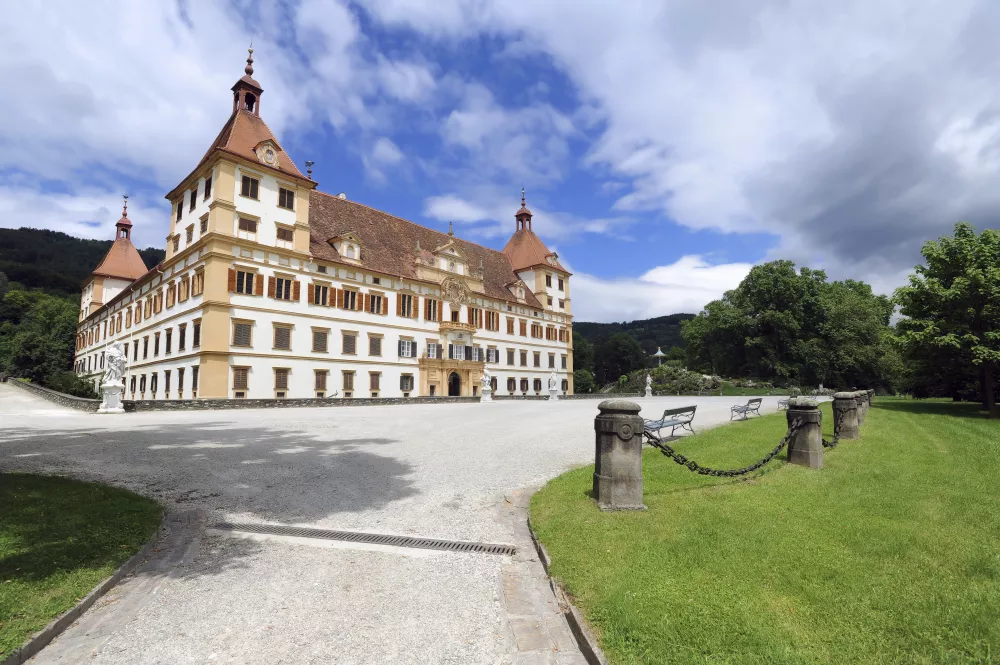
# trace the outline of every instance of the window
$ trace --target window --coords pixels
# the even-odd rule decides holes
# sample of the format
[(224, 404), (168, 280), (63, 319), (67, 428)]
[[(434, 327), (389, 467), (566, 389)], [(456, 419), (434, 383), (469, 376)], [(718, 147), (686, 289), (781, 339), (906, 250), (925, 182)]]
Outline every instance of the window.
[(372, 277), (372, 283), (376, 285), (380, 285), (381, 283), (381, 278), (379, 277)]
[(189, 210), (193, 211), (195, 209), (196, 205), (197, 190), (191, 190), (189, 193)]
[(494, 311), (486, 311), (486, 329), (493, 331), (499, 331), (499, 313)]
[(400, 357), (410, 357), (408, 358), (416, 357), (416, 344), (411, 340), (399, 340), (399, 346), (398, 353)]
[(481, 315), (483, 314), (482, 310), (478, 308), (468, 307), (467, 309), (468, 323), (474, 326), (478, 327), (482, 327), (483, 316)]
[(563, 278), (559, 278), (558, 281), (558, 290), (563, 291), (564, 291), (564, 282)]
[(327, 387), (328, 370), (315, 370), (314, 387), (315, 391), (326, 391)]
[(165, 353), (170, 354), (172, 351), (172, 328), (168, 328), (165, 332)]
[(559, 299), (559, 308), (561, 309), (565, 309), (565, 300), (563, 299)]
[[(252, 324), (247, 322), (236, 322), (233, 326), (232, 346), (250, 347), (252, 339), (251, 334), (252, 328)], [(198, 331), (198, 324), (196, 324), (196, 336)]]
[(425, 320), (432, 321), (440, 321), (440, 301), (435, 299), (425, 298)]
[(464, 360), (466, 347), (462, 345), (457, 345), (449, 344), (449, 358), (457, 360)]
[(495, 348), (488, 348), (486, 354), (486, 361), (489, 363), (499, 363), (499, 350)]
[(561, 357), (561, 368), (563, 369), (567, 369), (567, 357), (564, 353)]
[(342, 348), (344, 354), (356, 354), (356, 334), (350, 334), (344, 333), (342, 341), (343, 341)]
[(542, 383), (541, 379), (536, 378), (533, 382), (533, 390), (537, 393), (539, 393), (542, 389)]
[(369, 339), (369, 356), (381, 356), (381, 346), (382, 338), (380, 337), (371, 336)]
[(546, 287), (551, 287), (552, 285), (552, 275), (547, 273), (545, 277)]
[(407, 318), (414, 318), (414, 296), (406, 294), (398, 294), (398, 309), (397, 314)]
[(374, 392), (380, 390), (380, 382), (381, 372), (369, 372), (370, 380), (370, 390)]
[(515, 364), (515, 349), (507, 349), (507, 365), (511, 365), (511, 366)]
[(144, 360), (148, 358), (149, 344), (149, 337), (147, 336), (143, 338), (143, 358)]
[(185, 351), (186, 345), (186, 336), (187, 324), (180, 324), (178, 327), (178, 351), (181, 352)]
[(459, 322), (460, 308), (452, 308), (450, 314), (450, 320), (453, 322)]
[(182, 399), (183, 395), (184, 385), (185, 368), (178, 368), (177, 371), (178, 382), (177, 383), (177, 397)]
[(192, 347), (196, 348), (200, 347), (201, 324), (200, 320), (196, 320), (193, 324)]
[(290, 210), (294, 210), (294, 191), (283, 188), (279, 188), (279, 193), (278, 206)]
[(327, 352), (328, 348), (328, 331), (324, 330), (313, 330), (312, 352)]
[(548, 356), (548, 367), (554, 369), (555, 367), (555, 354), (553, 353), (549, 353)]
[(511, 334), (511, 335), (515, 334), (515, 319), (508, 317), (506, 320), (507, 324), (506, 328), (507, 334)]
[(192, 280), (192, 295), (194, 296), (201, 295), (204, 290), (204, 270), (197, 270)]
[(540, 352), (534, 352), (533, 355), (533, 366), (535, 367), (539, 367), (541, 366), (540, 359)]
[(253, 295), (254, 287), (254, 281), (255, 273), (241, 270), (236, 270), (236, 277), (235, 292), (240, 294)]
[(198, 388), (199, 371), (200, 369), (197, 365), (192, 368), (192, 388), (193, 396), (196, 396), (196, 392)]
[(529, 385), (528, 379), (523, 377), (520, 381), (520, 389), (522, 393), (527, 393)]
[(241, 182), (241, 195), (249, 198), (258, 199), (259, 189), (259, 179), (244, 175)]
[(547, 304), (550, 308), (553, 304), (553, 299), (550, 295), (548, 298), (547, 296)]
[(294, 239), (294, 233), (292, 229), (281, 227), (277, 227), (277, 236), (278, 246), (289, 248), (292, 247)]
[(146, 389), (146, 375), (145, 374), (141, 375), (140, 374), (140, 379), (139, 383), (140, 391), (141, 394), (144, 394)]
[(563, 379), (561, 382), (561, 388), (564, 393), (569, 390), (568, 389), (568, 379)]
[(188, 244), (192, 243), (193, 239), (194, 227), (193, 225), (189, 225), (186, 230), (186, 243)]
[(164, 373), (164, 396), (169, 398), (170, 388), (171, 370), (164, 370), (163, 375)]
[(151, 396), (155, 398), (155, 395), (157, 391), (158, 385), (158, 375), (155, 371), (151, 375), (150, 386)]
[(291, 350), (291, 328), (286, 326), (274, 326), (274, 348), (280, 350)]
[(172, 240), (172, 248), (173, 252), (177, 252), (179, 249), (179, 242), (180, 238), (179, 235), (175, 235)]
[(170, 283), (167, 289), (166, 296), (166, 306), (170, 308), (174, 304), (176, 299), (177, 287), (176, 283)]
[(130, 383), (130, 391), (133, 395), (134, 398), (134, 394), (136, 391), (136, 377), (132, 375)]
[(507, 388), (508, 392), (513, 393), (516, 391), (516, 378), (507, 378)]
[(248, 389), (248, 368), (242, 368), (238, 367), (233, 369), (233, 388), (236, 390), (244, 390)]
[(125, 315), (125, 327), (130, 329), (132, 322), (132, 309), (127, 309)]
[(327, 306), (329, 295), (329, 287), (322, 285), (314, 285), (312, 289), (312, 303), (318, 305)]
[[(274, 387), (276, 391), (286, 391), (288, 388), (288, 378), (289, 370), (286, 368), (275, 368), (274, 373), (275, 383)], [(279, 395), (279, 397), (283, 397), (285, 395)]]
[(138, 360), (138, 356), (139, 340), (134, 340), (133, 345), (133, 362), (137, 361)]
[(342, 308), (349, 310), (357, 310), (357, 300), (358, 292), (351, 290), (343, 290), (338, 293), (338, 297), (342, 293)]
[(327, 274), (327, 266), (321, 265), (320, 264), (317, 268), (318, 272), (323, 274)]
[(527, 336), (527, 322), (523, 320), (519, 321), (520, 327), (519, 325), (520, 332), (520, 336)]
[(542, 329), (541, 325), (536, 323), (531, 323), (531, 336), (534, 338), (542, 338)]
[(257, 225), (257, 221), (241, 217), (238, 221), (238, 237), (244, 239), (256, 239)]
[(204, 185), (204, 199), (208, 199), (210, 197), (212, 188), (212, 176), (210, 175), (205, 178)]
[(292, 294), (292, 286), (293, 280), (282, 277), (277, 277), (275, 280), (275, 298), (285, 300), (291, 300)]
[(208, 219), (207, 215), (200, 220), (200, 233), (203, 234), (208, 231)]
[(527, 366), (527, 351), (523, 350), (520, 353), (520, 366), (525, 367), (523, 366)]
[(414, 387), (414, 377), (408, 374), (400, 375), (400, 390), (405, 393), (411, 392)]
[(343, 389), (345, 392), (345, 397), (351, 396), (347, 394), (346, 395), (346, 391), (353, 391), (354, 387), (354, 379), (355, 371), (343, 371)]
[(376, 314), (381, 314), (383, 310), (383, 296), (378, 294), (372, 294), (365, 300), (369, 300), (368, 304), (367, 311)]
[(433, 343), (427, 343), (427, 358), (432, 359), (436, 359), (441, 357), (440, 349), (440, 345)]
[(183, 199), (177, 203), (176, 212), (176, 221), (180, 221), (182, 219), (183, 211)]

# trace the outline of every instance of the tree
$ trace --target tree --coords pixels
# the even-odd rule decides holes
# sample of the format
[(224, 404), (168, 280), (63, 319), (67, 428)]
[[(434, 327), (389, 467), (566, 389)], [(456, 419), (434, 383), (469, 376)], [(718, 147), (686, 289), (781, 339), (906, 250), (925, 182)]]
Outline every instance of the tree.
[(573, 335), (573, 365), (574, 369), (584, 369), (593, 372), (594, 368), (594, 349), (590, 342), (578, 332), (574, 330)]
[(617, 380), (620, 376), (627, 375), (632, 371), (646, 366), (646, 355), (638, 342), (627, 333), (619, 332), (611, 336), (600, 345), (595, 354), (595, 373), (597, 382), (602, 385), (609, 382)]
[(958, 223), (953, 235), (926, 242), (921, 250), (926, 265), (917, 265), (907, 285), (897, 290), (895, 296), (904, 317), (897, 325), (901, 341), (908, 354), (921, 360), (923, 369), (940, 372), (943, 368), (974, 367), (978, 375), (980, 400), (992, 419), (1000, 416), (996, 401), (996, 383), (1000, 361), (1000, 231), (986, 230), (977, 235), (975, 227), (967, 223)]
[(574, 371), (574, 390), (576, 394), (591, 393), (595, 392), (596, 386), (593, 374), (588, 369), (578, 369)]

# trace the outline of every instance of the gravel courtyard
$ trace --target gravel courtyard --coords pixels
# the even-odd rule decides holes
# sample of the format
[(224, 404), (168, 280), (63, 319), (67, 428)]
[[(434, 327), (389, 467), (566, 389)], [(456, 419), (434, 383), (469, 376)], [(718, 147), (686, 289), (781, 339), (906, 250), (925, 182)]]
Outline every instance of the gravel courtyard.
[[(197, 539), (158, 579), (141, 604), (110, 594), (98, 621), (80, 621), (31, 662), (152, 663), (520, 663), (503, 608), (500, 570), (507, 557), (384, 548), (267, 537), (241, 539), (202, 529), (218, 522), (258, 522), (512, 544), (530, 549), (511, 507), (526, 488), (537, 486), (570, 467), (593, 462), (593, 420), (599, 400), (396, 406), (143, 413), (104, 417), (65, 410), (8, 385), (0, 384), (0, 469), (55, 473), (115, 484), (155, 498), (175, 512), (198, 516)], [(745, 397), (665, 397), (638, 400), (647, 418), (671, 407), (697, 403), (696, 429), (729, 421), (729, 407)], [(762, 412), (775, 412), (777, 398), (766, 398)]]

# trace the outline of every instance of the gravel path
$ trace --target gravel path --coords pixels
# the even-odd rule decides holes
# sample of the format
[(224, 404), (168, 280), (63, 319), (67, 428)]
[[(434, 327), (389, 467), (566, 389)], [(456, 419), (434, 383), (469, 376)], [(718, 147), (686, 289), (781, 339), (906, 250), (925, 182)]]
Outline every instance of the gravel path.
[[(528, 549), (507, 508), (516, 490), (541, 484), (570, 467), (591, 462), (597, 400), (300, 409), (143, 413), (104, 417), (64, 410), (11, 386), (0, 384), (0, 469), (62, 473), (124, 486), (180, 509), (202, 511), (206, 522), (249, 521), (516, 544)], [(105, 629), (87, 661), (93, 663), (490, 663), (519, 663), (504, 613), (499, 573), (505, 557), (413, 551), (369, 551), (302, 543), (294, 539), (236, 539), (203, 533), (195, 552), (157, 586), (155, 596), (138, 612)], [(667, 408), (698, 403), (697, 429), (729, 421), (729, 406), (746, 398), (667, 397), (638, 400), (647, 418)], [(767, 398), (762, 412), (775, 412), (777, 398)], [(35, 662), (74, 662), (75, 658), (46, 660), (45, 650)]]

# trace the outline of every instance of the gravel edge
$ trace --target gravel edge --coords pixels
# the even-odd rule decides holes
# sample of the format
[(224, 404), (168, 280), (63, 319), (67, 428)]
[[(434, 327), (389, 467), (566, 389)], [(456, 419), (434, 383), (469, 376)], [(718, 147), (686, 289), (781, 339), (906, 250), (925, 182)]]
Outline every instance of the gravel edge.
[(74, 606), (53, 620), (44, 628), (35, 634), (21, 647), (12, 652), (0, 665), (21, 665), (33, 657), (54, 639), (68, 628), (100, 598), (106, 594), (126, 576), (135, 570), (152, 552), (155, 545), (164, 537), (168, 511), (164, 510), (159, 526), (150, 539), (140, 550), (119, 567), (107, 578)]

